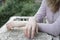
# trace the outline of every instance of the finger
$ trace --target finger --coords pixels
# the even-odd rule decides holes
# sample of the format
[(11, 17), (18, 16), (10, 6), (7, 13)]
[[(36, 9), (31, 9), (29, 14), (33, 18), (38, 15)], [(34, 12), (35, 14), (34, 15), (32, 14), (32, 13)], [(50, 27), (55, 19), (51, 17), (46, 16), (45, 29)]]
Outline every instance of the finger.
[(12, 26), (11, 22), (10, 24), (9, 22), (7, 25), (8, 30), (11, 30)]
[(30, 38), (30, 34), (31, 26), (29, 22), (27, 25), (27, 31), (26, 29), (27, 33), (28, 34), (26, 34), (28, 38)]
[(36, 24), (36, 32), (38, 35), (38, 26)]
[(27, 38), (27, 32), (28, 28), (26, 26), (25, 31), (25, 35)]
[(28, 30), (28, 38), (31, 38), (31, 31), (32, 27), (33, 26), (29, 25)]
[(31, 25), (30, 27), (29, 21), (26, 26), (25, 36), (29, 38), (30, 36), (30, 31)]
[(26, 37), (26, 27), (25, 25), (24, 34)]
[(26, 37), (26, 29), (25, 27), (24, 34)]
[(7, 28), (9, 29), (10, 24), (6, 24)]
[(8, 26), (7, 29), (10, 30), (12, 29), (10, 27), (12, 26)]
[(31, 38), (34, 38), (35, 32), (35, 27), (32, 26), (32, 29)]
[(9, 25), (9, 23), (5, 25), (8, 27)]

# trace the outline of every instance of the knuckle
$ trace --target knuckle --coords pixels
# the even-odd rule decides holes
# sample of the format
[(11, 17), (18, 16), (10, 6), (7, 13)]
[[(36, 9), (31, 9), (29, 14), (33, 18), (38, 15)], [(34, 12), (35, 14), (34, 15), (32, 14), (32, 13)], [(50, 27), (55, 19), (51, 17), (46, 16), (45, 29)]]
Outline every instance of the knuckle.
[(32, 32), (36, 31), (34, 30), (36, 29), (32, 29)]

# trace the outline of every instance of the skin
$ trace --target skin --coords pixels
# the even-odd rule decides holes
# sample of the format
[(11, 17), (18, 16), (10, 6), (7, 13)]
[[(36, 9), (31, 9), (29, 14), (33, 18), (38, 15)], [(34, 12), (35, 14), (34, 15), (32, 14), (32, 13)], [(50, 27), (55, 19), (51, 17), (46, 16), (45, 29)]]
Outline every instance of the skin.
[[(29, 18), (29, 21), (27, 22), (19, 22), (18, 25), (16, 25), (16, 22), (14, 21), (10, 22), (6, 24), (8, 30), (12, 30), (12, 29), (14, 26), (18, 26), (27, 25), (23, 28), (22, 28), (24, 31), (24, 33), (27, 38), (32, 38), (30, 39), (34, 38), (35, 34), (39, 33), (38, 32), (38, 27), (36, 21), (34, 17)], [(13, 26), (13, 24), (14, 24), (14, 25)]]
[[(39, 33), (38, 32), (38, 28), (35, 18), (30, 18), (28, 23), (27, 23), (25, 31), (25, 36), (28, 38), (32, 38), (30, 39), (34, 38), (35, 34)], [(31, 32), (30, 33), (30, 31), (31, 31)]]
[(8, 30), (11, 30), (15, 27), (24, 27), (26, 25), (27, 21), (23, 22), (25, 21), (22, 22), (22, 21), (17, 22), (19, 21), (12, 21), (6, 24)]

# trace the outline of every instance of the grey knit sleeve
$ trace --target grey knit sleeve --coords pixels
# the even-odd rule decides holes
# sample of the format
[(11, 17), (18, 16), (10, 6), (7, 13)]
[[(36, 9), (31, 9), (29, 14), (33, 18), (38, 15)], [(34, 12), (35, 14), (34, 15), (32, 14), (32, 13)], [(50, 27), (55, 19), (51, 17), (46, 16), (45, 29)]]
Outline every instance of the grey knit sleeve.
[(41, 22), (41, 21), (46, 15), (46, 7), (45, 3), (46, 5), (45, 0), (43, 0), (41, 5), (38, 11), (35, 15), (34, 17), (36, 18), (37, 22)]
[(58, 36), (60, 33), (60, 16), (59, 16), (54, 23), (50, 24), (44, 23), (37, 23), (39, 27), (40, 30), (47, 33), (51, 34), (55, 36)]

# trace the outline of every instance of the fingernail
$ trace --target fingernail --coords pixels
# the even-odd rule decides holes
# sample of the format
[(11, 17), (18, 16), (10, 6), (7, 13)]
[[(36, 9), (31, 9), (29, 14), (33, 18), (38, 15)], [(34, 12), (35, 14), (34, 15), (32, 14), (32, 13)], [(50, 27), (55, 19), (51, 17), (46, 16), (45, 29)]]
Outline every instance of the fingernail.
[(34, 37), (34, 36), (35, 35), (31, 36), (31, 39), (35, 38)]

